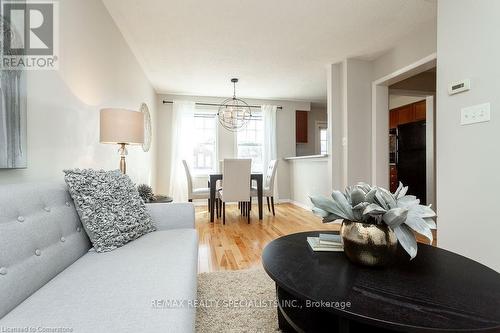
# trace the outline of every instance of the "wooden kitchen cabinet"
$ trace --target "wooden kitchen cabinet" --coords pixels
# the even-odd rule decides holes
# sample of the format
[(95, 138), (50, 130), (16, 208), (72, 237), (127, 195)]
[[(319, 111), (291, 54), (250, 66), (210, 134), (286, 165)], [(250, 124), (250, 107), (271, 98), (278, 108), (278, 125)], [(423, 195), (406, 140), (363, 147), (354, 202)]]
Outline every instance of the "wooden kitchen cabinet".
[(425, 100), (406, 105), (390, 110), (389, 117), (389, 128), (395, 128), (399, 125), (418, 121), (426, 119), (426, 101)]
[(307, 143), (308, 141), (308, 111), (296, 111), (296, 143)]
[(398, 108), (398, 125), (409, 123), (415, 121), (415, 109), (413, 104), (411, 104)]
[(390, 110), (389, 117), (389, 127), (390, 129), (397, 128), (399, 120), (399, 115), (397, 111), (398, 110)]
[(425, 120), (426, 118), (426, 100), (425, 100), (415, 103), (414, 102), (415, 116), (415, 121)]

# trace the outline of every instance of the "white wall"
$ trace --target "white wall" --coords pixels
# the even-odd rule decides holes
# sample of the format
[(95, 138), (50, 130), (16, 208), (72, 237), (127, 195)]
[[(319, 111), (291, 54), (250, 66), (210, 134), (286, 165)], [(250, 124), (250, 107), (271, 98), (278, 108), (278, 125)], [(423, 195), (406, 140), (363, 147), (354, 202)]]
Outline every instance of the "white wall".
[[(316, 179), (323, 179), (327, 182), (330, 189), (343, 189), (346, 185), (360, 181), (374, 182), (378, 185), (388, 187), (389, 183), (388, 164), (388, 86), (382, 86), (372, 87), (372, 82), (436, 52), (436, 20), (432, 18), (424, 28), (409, 34), (400, 40), (395, 47), (370, 62), (357, 59), (347, 59), (327, 66), (327, 114), (329, 129), (328, 133), (330, 145), (326, 172), (327, 178), (318, 175)], [(386, 110), (382, 113), (374, 113), (376, 118), (372, 119), (372, 93), (377, 95), (375, 110)], [(382, 153), (380, 158), (371, 160), (372, 148), (385, 149)], [(376, 133), (375, 140), (371, 136), (374, 131)], [(294, 198), (300, 195), (295, 190)], [(382, 164), (383, 168), (374, 166)], [(385, 95), (385, 99), (379, 98)]]
[(328, 71), (328, 87), (329, 91), (328, 110), (328, 124), (332, 124), (329, 132), (332, 139), (332, 143), (328, 173), (331, 174), (331, 189), (342, 190), (348, 185), (359, 182), (370, 182), (371, 178), (370, 160), (371, 152), (371, 90), (372, 68), (371, 62), (354, 59), (347, 59), (340, 63), (334, 64)]
[[(386, 77), (420, 60), (430, 56), (436, 53), (437, 29), (437, 24), (435, 19), (429, 21), (427, 26), (406, 36), (392, 49), (379, 57), (372, 62), (372, 81), (376, 81)], [(393, 82), (390, 80), (380, 85), (372, 86), (372, 96), (376, 96), (375, 102), (372, 106), (373, 110), (372, 119), (372, 151), (376, 151), (376, 155), (372, 154), (371, 166), (372, 170), (371, 182), (375, 185), (385, 187), (389, 187), (389, 170), (387, 166), (389, 162), (389, 155), (388, 130), (389, 118), (388, 105), (389, 101), (388, 88)], [(418, 73), (408, 72), (406, 78)]]
[(328, 183), (331, 190), (345, 187), (345, 178), (344, 173), (345, 167), (344, 148), (342, 142), (344, 128), (343, 111), (343, 63), (330, 64), (327, 68), (327, 121), (329, 125), (328, 130), (328, 142), (331, 143), (328, 147)]
[[(283, 109), (277, 111), (277, 153), (279, 162), (277, 179), (280, 199), (291, 199), (290, 180), (290, 166), (282, 160), (282, 158), (295, 156), (295, 110), (301, 110), (310, 111), (310, 102), (244, 99), (250, 104), (255, 105), (270, 104), (283, 106)], [(168, 193), (170, 180), (170, 143), (172, 104), (163, 104), (162, 100), (188, 100), (198, 102), (215, 103), (219, 103), (226, 98), (219, 97), (182, 96), (168, 95), (158, 95), (158, 120), (157, 124), (158, 140), (158, 193)], [(234, 158), (236, 154), (235, 149), (235, 138), (234, 134), (219, 126), (218, 134), (219, 150), (219, 159), (230, 158)], [(206, 186), (207, 177), (203, 177), (198, 180), (197, 186)]]
[(300, 143), (296, 144), (296, 156), (304, 156), (315, 155), (320, 154), (320, 148), (318, 144), (317, 144), (319, 132), (317, 129), (317, 122), (327, 122), (327, 111), (326, 104), (311, 103), (311, 109), (308, 113), (308, 143)]
[(285, 162), (290, 165), (290, 178), (291, 198), (292, 202), (305, 208), (309, 208), (313, 206), (309, 200), (309, 196), (316, 195), (323, 195), (328, 196), (331, 192), (331, 187), (327, 180), (328, 170), (328, 159), (324, 156), (323, 158), (303, 159), (290, 160)]
[(385, 188), (389, 188), (389, 134), (389, 110), (388, 87), (383, 85), (372, 85), (372, 128), (371, 132), (372, 136), (371, 141), (372, 148), (371, 157), (371, 184)]
[[(355, 59), (346, 59), (341, 62), (327, 66), (328, 89), (328, 124), (331, 124), (329, 134), (332, 142), (329, 161), (328, 174), (332, 188), (337, 189), (342, 188), (348, 184), (362, 180), (374, 183), (378, 185), (389, 187), (388, 162), (388, 90), (387, 86), (371, 87), (372, 82), (386, 76), (436, 52), (436, 20), (432, 18), (424, 28), (409, 34), (399, 41), (394, 47), (371, 62)], [(386, 100), (377, 99), (376, 111), (383, 108), (385, 112), (375, 112), (375, 118), (371, 120), (372, 94), (376, 94), (381, 97), (386, 95)], [(381, 155), (372, 161), (372, 147)], [(373, 132), (376, 138), (371, 138)]]
[(370, 182), (371, 178), (370, 162), (371, 156), (371, 88), (372, 66), (370, 62), (353, 59), (348, 59), (344, 62), (345, 94), (344, 112), (347, 130), (344, 134), (347, 138), (347, 185), (354, 184), (358, 182)]
[[(88, 167), (108, 169), (118, 169), (119, 158), (116, 145), (99, 145), (99, 108), (104, 107), (123, 107), (137, 110), (142, 102), (147, 102), (155, 122), (156, 97), (153, 89), (103, 4), (98, 0), (65, 0), (60, 2), (60, 71), (28, 71), (28, 168), (17, 170), (0, 170), (0, 183), (9, 183), (44, 180), (63, 181), (63, 169)], [(134, 181), (155, 184), (155, 155), (154, 150), (145, 154), (140, 147), (130, 147), (130, 154), (127, 159), (129, 174)]]
[[(500, 45), (491, 38), (500, 35), (500, 25), (497, 17), (500, 12), (500, 2), (496, 0), (484, 0), (480, 2), (469, 0), (439, 0), (438, 5), (438, 37), (437, 129), (437, 173), (438, 241), (440, 246), (469, 257), (500, 271), (500, 243), (498, 239), (500, 228), (498, 213), (498, 188), (500, 188), (500, 150), (499, 146), (500, 120)], [(491, 102), (491, 122), (465, 126), (460, 125), (460, 108), (487, 102)], [(447, 95), (447, 84), (465, 78), (471, 78), (471, 91), (451, 96)]]
[(436, 45), (437, 27), (436, 20), (434, 19), (428, 22), (428, 25), (410, 34), (404, 38), (392, 49), (373, 61), (373, 79), (375, 80), (385, 76), (414, 62), (436, 52)]

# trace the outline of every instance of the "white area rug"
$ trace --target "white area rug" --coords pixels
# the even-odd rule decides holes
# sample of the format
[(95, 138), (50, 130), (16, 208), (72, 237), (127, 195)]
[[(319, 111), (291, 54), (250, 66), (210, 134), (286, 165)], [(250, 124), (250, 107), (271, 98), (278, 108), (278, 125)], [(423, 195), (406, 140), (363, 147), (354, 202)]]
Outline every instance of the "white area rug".
[(198, 299), (200, 303), (197, 309), (196, 331), (201, 333), (222, 332), (279, 332), (277, 318), (275, 288), (274, 283), (262, 269), (253, 269), (237, 271), (226, 271), (198, 274)]

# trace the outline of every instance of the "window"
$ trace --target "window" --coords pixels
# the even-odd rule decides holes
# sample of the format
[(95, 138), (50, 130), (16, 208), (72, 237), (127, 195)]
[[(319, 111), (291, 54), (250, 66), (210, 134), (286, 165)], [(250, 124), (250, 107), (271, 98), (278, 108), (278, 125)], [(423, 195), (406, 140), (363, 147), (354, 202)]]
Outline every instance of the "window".
[(217, 150), (216, 140), (217, 136), (216, 130), (217, 130), (215, 115), (210, 113), (196, 113), (194, 117), (194, 122), (195, 130), (194, 128), (193, 148), (192, 163), (193, 173), (200, 174), (207, 174), (216, 170)]
[(327, 123), (323, 121), (317, 121), (316, 124), (316, 145), (317, 149), (315, 150), (321, 154), (327, 154), (328, 152), (328, 140)]
[(320, 131), (320, 154), (327, 154), (328, 150), (328, 145), (327, 147), (328, 142), (327, 137), (327, 129), (325, 128), (321, 128)]
[(263, 155), (264, 129), (262, 117), (260, 113), (254, 112), (251, 119), (244, 128), (240, 129), (237, 133), (237, 158), (245, 158), (252, 159), (252, 172), (263, 172)]

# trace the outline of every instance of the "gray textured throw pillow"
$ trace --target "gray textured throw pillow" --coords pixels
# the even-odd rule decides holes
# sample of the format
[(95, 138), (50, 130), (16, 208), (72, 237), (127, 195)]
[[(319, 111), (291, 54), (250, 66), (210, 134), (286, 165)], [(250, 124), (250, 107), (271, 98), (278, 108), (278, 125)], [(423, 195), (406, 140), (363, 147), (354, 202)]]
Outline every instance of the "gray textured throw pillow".
[(145, 234), (155, 230), (150, 216), (135, 186), (128, 176), (121, 174), (120, 170), (109, 171), (86, 169), (76, 169), (74, 170), (64, 170), (66, 182), (83, 225), (94, 247), (97, 252), (107, 252), (115, 249)]

